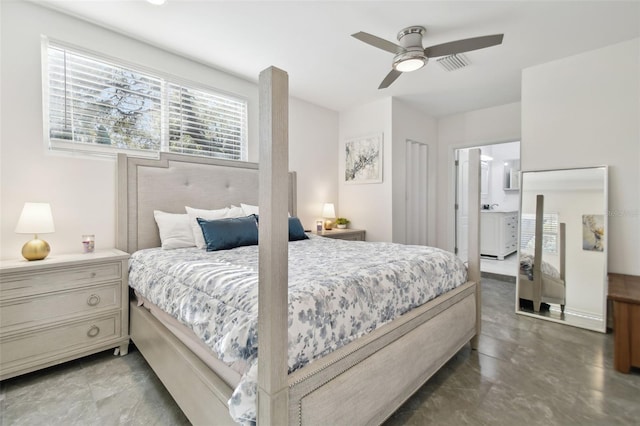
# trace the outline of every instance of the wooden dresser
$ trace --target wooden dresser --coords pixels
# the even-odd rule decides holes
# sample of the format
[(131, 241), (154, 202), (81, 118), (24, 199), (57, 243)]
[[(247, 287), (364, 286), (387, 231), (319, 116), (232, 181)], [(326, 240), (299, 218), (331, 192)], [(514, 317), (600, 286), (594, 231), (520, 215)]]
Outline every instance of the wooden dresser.
[(614, 324), (614, 366), (616, 370), (625, 373), (629, 372), (631, 366), (640, 368), (640, 277), (636, 276), (617, 274), (609, 274), (608, 291), (608, 298), (613, 302)]
[(5, 379), (111, 348), (117, 348), (120, 354), (126, 354), (128, 349), (128, 254), (114, 249), (85, 254), (53, 255), (41, 261), (11, 260), (0, 262), (0, 380)]

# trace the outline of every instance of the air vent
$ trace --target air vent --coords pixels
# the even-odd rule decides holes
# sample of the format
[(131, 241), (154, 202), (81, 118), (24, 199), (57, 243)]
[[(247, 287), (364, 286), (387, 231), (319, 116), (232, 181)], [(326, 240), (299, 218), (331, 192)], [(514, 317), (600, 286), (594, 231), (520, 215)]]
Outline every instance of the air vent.
[(466, 67), (470, 64), (469, 60), (462, 54), (454, 54), (437, 59), (437, 61), (445, 70), (450, 72)]

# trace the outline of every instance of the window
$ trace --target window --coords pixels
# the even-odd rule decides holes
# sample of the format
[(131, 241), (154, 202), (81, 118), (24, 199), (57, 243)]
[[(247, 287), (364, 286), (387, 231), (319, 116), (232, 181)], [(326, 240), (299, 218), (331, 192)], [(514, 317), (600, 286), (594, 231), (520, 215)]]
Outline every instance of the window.
[[(543, 243), (542, 248), (543, 252), (548, 253), (556, 254), (558, 251), (559, 218), (557, 213), (549, 213), (543, 215)], [(524, 251), (533, 253), (535, 246), (535, 225), (536, 219), (535, 214), (522, 214), (520, 234), (521, 235), (520, 244), (520, 249)]]
[(45, 114), (48, 120), (49, 148), (54, 149), (105, 154), (125, 151), (131, 155), (156, 156), (161, 151), (173, 152), (235, 160), (247, 160), (247, 102), (242, 99), (181, 83), (173, 79), (94, 57), (54, 44), (47, 44), (47, 72), (48, 93)]

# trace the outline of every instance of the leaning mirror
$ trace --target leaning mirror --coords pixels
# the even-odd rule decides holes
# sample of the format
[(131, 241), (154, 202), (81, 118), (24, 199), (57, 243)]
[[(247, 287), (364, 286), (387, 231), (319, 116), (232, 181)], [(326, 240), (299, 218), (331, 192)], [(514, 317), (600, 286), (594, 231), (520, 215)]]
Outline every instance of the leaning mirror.
[(521, 196), (519, 238), (519, 272), (517, 277), (516, 312), (522, 314), (603, 332), (606, 330), (607, 210), (607, 166), (588, 168), (521, 172)]

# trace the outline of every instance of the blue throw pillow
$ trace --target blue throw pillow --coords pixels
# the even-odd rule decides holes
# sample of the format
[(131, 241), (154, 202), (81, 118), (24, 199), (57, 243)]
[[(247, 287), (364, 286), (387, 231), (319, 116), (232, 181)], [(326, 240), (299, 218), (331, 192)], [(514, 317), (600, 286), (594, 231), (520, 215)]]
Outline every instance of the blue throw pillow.
[(296, 241), (300, 240), (309, 239), (305, 232), (300, 220), (296, 217), (291, 217), (288, 219), (289, 237), (289, 241)]
[[(296, 217), (288, 217), (288, 223), (289, 241), (296, 241), (300, 240), (309, 239), (305, 232), (300, 220)], [(253, 213), (250, 217), (254, 217), (257, 223), (259, 221), (259, 216)]]
[(237, 218), (229, 218), (213, 220), (208, 220), (197, 218), (198, 223), (202, 229), (207, 251), (211, 251), (224, 250), (238, 247), (258, 244), (258, 228), (256, 219), (252, 216)]

